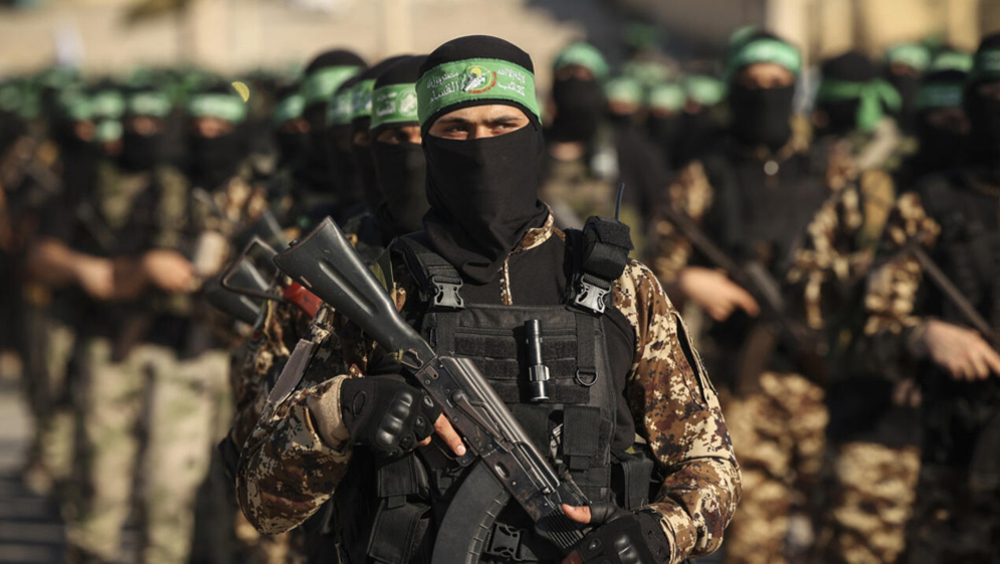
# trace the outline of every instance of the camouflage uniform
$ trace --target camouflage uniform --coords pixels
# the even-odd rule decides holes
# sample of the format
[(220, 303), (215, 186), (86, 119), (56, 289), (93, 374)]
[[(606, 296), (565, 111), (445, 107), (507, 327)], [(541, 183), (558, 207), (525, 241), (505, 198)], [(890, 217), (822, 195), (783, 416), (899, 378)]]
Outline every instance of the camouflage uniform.
[[(648, 507), (661, 515), (661, 525), (671, 547), (671, 563), (713, 551), (721, 544), (722, 533), (740, 497), (741, 479), (714, 389), (698, 361), (692, 367), (684, 356), (681, 320), (650, 271), (632, 260), (625, 273), (614, 285), (614, 306), (619, 309), (635, 332), (634, 360), (626, 389), (638, 433), (647, 441), (658, 463), (667, 475), (654, 501)], [(309, 412), (329, 402), (336, 404), (341, 380), (358, 376), (366, 371), (364, 355), (372, 350), (345, 335), (343, 359), (329, 352), (339, 348), (338, 335), (329, 328), (313, 326), (315, 341), (333, 340), (322, 346), (294, 391), (273, 394), (242, 454), (237, 481), (238, 498), (248, 519), (262, 532), (281, 532), (301, 524), (331, 497), (348, 469), (353, 453), (348, 445), (331, 446), (320, 437)], [(500, 277), (501, 302), (510, 305), (517, 299), (506, 282), (511, 257), (542, 246), (550, 237), (566, 238), (563, 232), (552, 227), (551, 215), (545, 226), (529, 231), (504, 263)], [(402, 309), (417, 289), (403, 266), (394, 264), (394, 300)]]
[[(829, 419), (824, 388), (795, 371), (794, 363), (778, 361), (777, 367), (764, 370), (753, 392), (723, 392), (723, 406), (744, 475), (745, 495), (727, 534), (726, 562), (769, 563), (786, 562), (790, 521), (794, 513), (815, 512), (826, 446), (826, 430)], [(854, 285), (864, 276), (871, 257), (870, 245), (865, 244), (866, 227), (879, 221), (869, 209), (874, 207), (871, 194), (881, 191), (888, 176), (878, 173), (860, 175), (847, 145), (813, 145), (810, 129), (804, 120), (793, 120), (791, 140), (775, 154), (746, 155), (746, 159), (772, 160), (784, 169), (783, 161), (797, 159), (822, 160), (822, 170), (811, 173), (821, 177), (826, 191), (825, 200), (812, 211), (812, 219), (804, 226), (801, 243), (794, 248), (784, 278), (778, 280), (791, 313), (815, 331), (828, 331), (838, 321), (830, 314), (850, 304), (839, 303), (829, 287)], [(692, 162), (677, 172), (674, 183), (667, 189), (665, 204), (702, 223), (722, 205), (711, 179), (720, 165), (704, 159)], [(660, 280), (671, 284), (697, 255), (691, 245), (667, 219), (654, 222), (652, 265)], [(708, 356), (724, 364), (733, 357), (724, 344), (701, 343)], [(722, 236), (707, 229), (708, 237)]]
[[(929, 313), (964, 324), (964, 319), (956, 316), (947, 299), (940, 296), (933, 284), (925, 281), (923, 267), (912, 255), (897, 255), (872, 274), (865, 301), (869, 316), (865, 328), (876, 362), (886, 366), (907, 366), (919, 373), (924, 392), (920, 424), (924, 432), (922, 460), (919, 470), (919, 481), (908, 475), (907, 480), (916, 483), (916, 499), (906, 533), (906, 562), (997, 562), (1000, 557), (1000, 518), (1000, 489), (979, 486), (970, 475), (970, 458), (982, 423), (970, 423), (961, 419), (964, 413), (984, 413), (982, 406), (969, 407), (969, 402), (984, 402), (986, 413), (996, 417), (997, 387), (994, 378), (982, 383), (955, 382), (927, 363), (914, 365), (912, 355), (914, 334)], [(910, 241), (918, 242), (955, 282), (962, 284), (975, 277), (963, 276), (959, 251), (948, 247), (960, 225), (976, 224), (976, 218), (949, 213), (950, 198), (969, 198), (990, 217), (998, 204), (996, 190), (977, 182), (969, 172), (927, 178), (915, 191), (900, 195), (887, 226), (883, 245), (888, 252), (897, 251)], [(974, 300), (976, 293), (960, 286), (964, 294)]]

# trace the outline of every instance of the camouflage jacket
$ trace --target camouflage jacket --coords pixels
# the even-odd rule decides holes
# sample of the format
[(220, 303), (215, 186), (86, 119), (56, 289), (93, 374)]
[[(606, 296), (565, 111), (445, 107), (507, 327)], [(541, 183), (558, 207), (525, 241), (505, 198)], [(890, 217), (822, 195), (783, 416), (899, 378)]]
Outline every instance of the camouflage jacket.
[[(631, 260), (623, 276), (613, 285), (614, 304), (624, 315), (636, 334), (633, 360), (626, 390), (638, 433), (646, 440), (666, 477), (650, 508), (660, 514), (663, 531), (672, 549), (671, 563), (716, 550), (741, 495), (741, 477), (716, 393), (699, 361), (688, 363), (681, 340), (687, 339), (681, 319), (650, 270)], [(279, 533), (301, 524), (331, 497), (346, 472), (351, 458), (351, 446), (329, 444), (321, 437), (312, 410), (338, 396), (341, 380), (364, 373), (364, 345), (349, 345), (357, 338), (341, 330), (345, 340), (343, 362), (329, 355), (330, 345), (323, 346), (293, 393), (268, 404), (242, 452), (237, 479), (238, 498), (245, 515), (262, 533)], [(565, 233), (552, 227), (552, 216), (543, 227), (530, 230), (510, 255), (529, 252), (553, 236), (565, 239)], [(393, 297), (401, 309), (409, 296), (416, 296), (416, 285), (403, 266), (393, 265), (394, 280)], [(501, 271), (501, 302), (512, 305), (517, 298), (509, 289), (509, 255)], [(337, 335), (314, 325), (315, 337), (335, 339)]]
[[(855, 147), (847, 140), (834, 141), (822, 147), (814, 147), (809, 126), (799, 119), (793, 122), (793, 136), (787, 145), (773, 154), (759, 154), (761, 164), (770, 159), (779, 163), (794, 156), (818, 150), (825, 160), (825, 184), (829, 192), (828, 198), (817, 210), (808, 224), (801, 244), (794, 252), (784, 280), (778, 280), (788, 286), (794, 309), (803, 311), (808, 326), (818, 329), (824, 326), (824, 312), (831, 307), (824, 303), (823, 287), (830, 283), (848, 284), (864, 279), (875, 245), (892, 205), (893, 184), (890, 176), (880, 169), (861, 170), (855, 158)], [(716, 202), (717, 196), (704, 161), (697, 159), (678, 171), (661, 204), (672, 207), (700, 224)], [(651, 267), (661, 281), (672, 284), (692, 260), (693, 250), (691, 244), (668, 220), (661, 218), (653, 222), (649, 243)], [(707, 237), (714, 238), (716, 233), (706, 233)]]

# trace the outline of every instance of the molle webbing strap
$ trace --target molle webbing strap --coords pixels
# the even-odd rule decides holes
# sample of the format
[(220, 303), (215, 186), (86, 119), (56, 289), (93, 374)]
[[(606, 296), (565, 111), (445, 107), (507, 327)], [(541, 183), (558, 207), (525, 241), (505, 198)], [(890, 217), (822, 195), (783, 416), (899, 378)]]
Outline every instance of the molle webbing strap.
[(402, 564), (409, 562), (413, 550), (426, 530), (426, 524), (421, 522), (424, 516), (429, 510), (429, 506), (421, 503), (414, 503), (407, 498), (416, 495), (427, 495), (427, 477), (416, 456), (410, 455), (399, 459), (391, 461), (379, 467), (377, 473), (377, 494), (381, 502), (375, 521), (368, 548), (368, 555), (378, 563), (387, 564)]
[(412, 237), (403, 237), (397, 240), (397, 244), (404, 255), (408, 269), (417, 280), (420, 287), (420, 299), (429, 304), (430, 309), (464, 309), (464, 303), (459, 292), (463, 282), (457, 269), (441, 256), (431, 251)]

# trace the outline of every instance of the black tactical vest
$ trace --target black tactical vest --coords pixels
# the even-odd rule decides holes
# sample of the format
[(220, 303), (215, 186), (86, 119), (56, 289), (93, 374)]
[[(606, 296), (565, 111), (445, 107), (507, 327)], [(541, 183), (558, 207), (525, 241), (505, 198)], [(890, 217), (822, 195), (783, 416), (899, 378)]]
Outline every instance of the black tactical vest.
[[(429, 249), (415, 236), (398, 239), (393, 247), (417, 283), (424, 313), (418, 329), (438, 353), (471, 358), (555, 469), (570, 476), (591, 501), (613, 501), (627, 509), (636, 509), (648, 503), (654, 459), (635, 449), (617, 453), (611, 448), (616, 430), (616, 413), (626, 399), (611, 374), (603, 316), (610, 295), (594, 289), (614, 282), (575, 268), (575, 289), (564, 304), (549, 306), (510, 306), (466, 303), (461, 296), (462, 278), (452, 265)], [(434, 443), (413, 455), (395, 460), (360, 460), (356, 451), (347, 478), (338, 487), (333, 529), (345, 563), (375, 562), (389, 564), (429, 562), (437, 530), (467, 471)], [(501, 513), (486, 542), (481, 562), (560, 562), (561, 555), (533, 532), (531, 520), (513, 500)], [(550, 375), (542, 395), (529, 381), (526, 323), (540, 320), (542, 360)], [(600, 312), (576, 302), (595, 305), (585, 294), (599, 295)], [(584, 234), (571, 231), (568, 246), (578, 246)], [(364, 495), (372, 495), (377, 502), (366, 501)], [(571, 250), (567, 259), (580, 254)]]
[[(955, 171), (922, 187), (921, 198), (926, 211), (941, 227), (941, 233), (932, 257), (954, 284), (992, 327), (1000, 327), (1000, 194), (991, 194), (975, 187), (974, 180), (962, 172)], [(928, 364), (923, 374), (924, 394), (924, 420), (926, 431), (924, 458), (927, 462), (961, 466), (968, 464), (982, 431), (1000, 412), (1000, 384), (995, 377), (974, 383), (957, 382), (941, 370)], [(952, 323), (969, 326), (968, 322), (955, 305), (926, 279), (923, 285), (927, 313)]]

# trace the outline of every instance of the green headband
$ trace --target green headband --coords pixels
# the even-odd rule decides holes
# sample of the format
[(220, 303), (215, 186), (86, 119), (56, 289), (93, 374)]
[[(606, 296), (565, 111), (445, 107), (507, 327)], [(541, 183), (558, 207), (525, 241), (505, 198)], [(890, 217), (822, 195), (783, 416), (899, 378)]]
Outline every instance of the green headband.
[(60, 92), (57, 99), (57, 103), (62, 116), (71, 121), (88, 121), (93, 119), (94, 113), (93, 103), (80, 89), (70, 88)]
[(0, 85), (0, 110), (10, 112), (14, 112), (21, 108), (24, 102), (24, 95), (19, 85), (12, 83)]
[(641, 86), (650, 88), (656, 85), (661, 84), (674, 78), (674, 73), (669, 67), (658, 61), (650, 61), (633, 61), (626, 64), (622, 70), (623, 76), (637, 80)]
[(95, 94), (90, 98), (94, 115), (98, 117), (105, 117), (115, 119), (121, 118), (125, 111), (125, 102), (123, 97), (119, 92), (111, 90), (105, 90)]
[(915, 44), (902, 44), (890, 48), (886, 53), (886, 61), (890, 64), (902, 64), (922, 72), (926, 71), (930, 64), (931, 60), (930, 52), (926, 47)]
[(110, 142), (120, 139), (123, 135), (123, 127), (121, 122), (115, 119), (105, 119), (97, 122), (95, 129), (95, 140), (102, 143)]
[(347, 80), (359, 72), (360, 67), (354, 66), (335, 66), (318, 69), (305, 78), (300, 91), (306, 106), (321, 102), (327, 102), (336, 90)]
[(685, 89), (687, 97), (702, 106), (714, 106), (721, 102), (726, 97), (726, 84), (722, 81), (712, 77), (696, 75), (686, 78), (683, 82), (683, 88)]
[(970, 73), (969, 82), (974, 83), (989, 81), (1000, 80), (1000, 48), (994, 48), (990, 49), (984, 49), (977, 52), (974, 58), (974, 63), (973, 68)]
[(961, 108), (963, 104), (963, 94), (964, 86), (961, 82), (949, 83), (934, 83), (922, 84), (917, 90), (915, 102), (915, 109), (919, 111), (940, 109), (947, 108)]
[(617, 102), (638, 105), (643, 102), (644, 92), (640, 83), (635, 79), (628, 77), (618, 77), (608, 82), (605, 86), (605, 92), (607, 99), (611, 102)]
[(144, 91), (131, 95), (126, 101), (126, 114), (135, 115), (148, 116), (158, 118), (166, 118), (172, 112), (172, 104), (170, 98), (166, 93), (151, 91)]
[(443, 63), (424, 73), (416, 83), (416, 90), (418, 97), (418, 116), (422, 126), (430, 117), (445, 108), (468, 101), (491, 100), (514, 102), (522, 106), (541, 120), (535, 93), (535, 79), (532, 73), (519, 65), (505, 60), (477, 58)]
[(747, 42), (739, 46), (730, 58), (727, 75), (731, 81), (734, 74), (741, 69), (754, 64), (765, 63), (777, 64), (785, 68), (795, 75), (799, 74), (802, 64), (801, 54), (795, 47), (783, 41), (769, 38), (762, 38)]
[(936, 56), (929, 67), (929, 71), (933, 72), (949, 70), (955, 70), (968, 73), (972, 70), (974, 63), (973, 55), (959, 51), (945, 51)]
[(279, 125), (289, 121), (298, 119), (302, 117), (305, 105), (304, 98), (298, 94), (292, 94), (279, 101), (272, 114), (272, 124)]
[(351, 120), (370, 117), (372, 110), (372, 96), (375, 79), (365, 79), (358, 82), (351, 90), (351, 111), (350, 118)]
[(886, 81), (878, 79), (867, 82), (858, 82), (823, 79), (817, 93), (817, 103), (856, 100), (860, 101), (857, 116), (857, 127), (865, 132), (873, 131), (883, 116), (883, 104), (894, 112), (899, 111), (902, 103), (899, 93)]
[(681, 110), (685, 105), (687, 96), (683, 88), (677, 84), (664, 84), (654, 87), (650, 92), (648, 98), (648, 106), (653, 109), (674, 112)]
[(557, 71), (570, 66), (580, 66), (589, 69), (597, 80), (604, 80), (610, 73), (609, 67), (602, 53), (595, 47), (587, 43), (582, 42), (578, 42), (570, 45), (561, 51), (556, 58), (554, 62), (554, 70)]
[(372, 107), (370, 128), (374, 130), (382, 125), (393, 124), (419, 123), (418, 114), (418, 101), (415, 84), (394, 84), (380, 87), (374, 90), (372, 97)]
[(196, 118), (204, 117), (215, 118), (234, 123), (240, 123), (246, 118), (247, 108), (243, 101), (237, 96), (231, 94), (213, 93), (195, 94), (190, 100), (187, 107), (189, 115)]
[(334, 95), (327, 107), (327, 126), (340, 125), (350, 124), (351, 118), (353, 89), (346, 89)]

